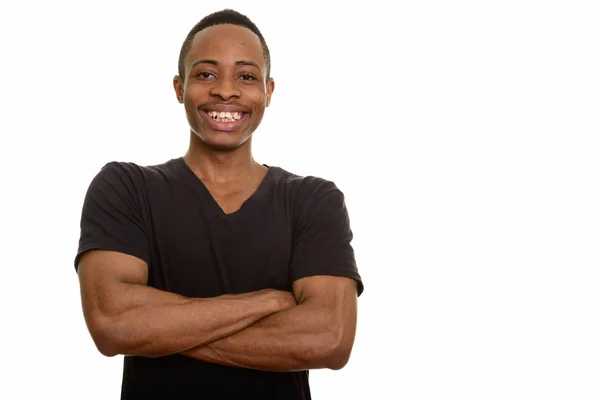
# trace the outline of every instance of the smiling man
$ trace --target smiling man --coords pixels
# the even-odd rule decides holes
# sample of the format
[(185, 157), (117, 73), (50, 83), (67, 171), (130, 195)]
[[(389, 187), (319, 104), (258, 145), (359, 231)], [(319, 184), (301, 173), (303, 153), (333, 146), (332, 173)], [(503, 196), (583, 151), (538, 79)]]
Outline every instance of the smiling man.
[(270, 53), (258, 28), (246, 17), (230, 9), (208, 15), (191, 30), (182, 47), (178, 73), (173, 82), (177, 100), (183, 104), (190, 128), (190, 142), (187, 154), (159, 165), (145, 166), (123, 162), (108, 162), (91, 182), (83, 206), (79, 247), (75, 262), (80, 282), (83, 312), (88, 329), (99, 351), (106, 356), (125, 355), (121, 399), (310, 399), (308, 370), (321, 368), (340, 369), (347, 363), (353, 346), (357, 321), (357, 298), (364, 290), (351, 247), (352, 233), (343, 194), (331, 181), (315, 177), (302, 177), (275, 166), (262, 165), (254, 160), (250, 142), (271, 100), (275, 85), (270, 73)]

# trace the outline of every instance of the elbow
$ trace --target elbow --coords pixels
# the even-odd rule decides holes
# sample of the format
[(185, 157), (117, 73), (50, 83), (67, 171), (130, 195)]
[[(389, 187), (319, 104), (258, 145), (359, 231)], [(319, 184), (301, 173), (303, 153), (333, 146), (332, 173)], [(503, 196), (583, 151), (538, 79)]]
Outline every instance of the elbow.
[(347, 335), (342, 328), (336, 332), (331, 334), (331, 339), (325, 355), (326, 355), (324, 362), (324, 367), (333, 370), (340, 370), (346, 366), (349, 361), (352, 350), (354, 338), (354, 335)]
[(326, 367), (332, 370), (340, 370), (346, 366), (350, 358), (351, 352), (351, 347), (340, 345), (333, 348), (330, 353)]
[(101, 324), (90, 326), (89, 330), (96, 347), (101, 354), (107, 357), (113, 357), (117, 355), (137, 355), (150, 358), (154, 358), (166, 355), (171, 353), (156, 352), (148, 344), (148, 338), (141, 338), (137, 339), (132, 327), (128, 325), (119, 324), (112, 320)]
[(102, 355), (106, 357), (113, 357), (120, 354), (116, 349), (114, 346), (108, 345), (103, 345), (101, 346), (97, 344), (97, 348)]
[(101, 354), (107, 357), (113, 357), (120, 354), (124, 354), (122, 339), (119, 338), (123, 335), (119, 335), (117, 330), (110, 320), (104, 321), (92, 320), (88, 325), (89, 332), (96, 347)]
[(91, 336), (99, 352), (103, 355), (107, 357), (113, 357), (121, 353), (119, 351), (119, 346), (113, 334), (107, 329), (101, 329), (97, 328), (95, 329), (90, 329)]

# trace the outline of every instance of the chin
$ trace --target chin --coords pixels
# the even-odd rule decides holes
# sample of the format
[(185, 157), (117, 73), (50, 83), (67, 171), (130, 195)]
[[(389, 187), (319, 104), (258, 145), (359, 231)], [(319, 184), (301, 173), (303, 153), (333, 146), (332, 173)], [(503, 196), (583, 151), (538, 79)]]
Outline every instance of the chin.
[(204, 146), (212, 150), (220, 151), (222, 152), (233, 151), (245, 145), (252, 136), (242, 136), (230, 133), (206, 133), (204, 134), (195, 134), (196, 138), (201, 141)]

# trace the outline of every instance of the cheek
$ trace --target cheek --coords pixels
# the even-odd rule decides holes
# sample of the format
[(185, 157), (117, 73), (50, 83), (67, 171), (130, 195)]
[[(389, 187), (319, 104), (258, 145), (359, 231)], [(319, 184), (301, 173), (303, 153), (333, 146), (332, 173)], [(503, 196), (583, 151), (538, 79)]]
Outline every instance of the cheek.
[(184, 102), (184, 108), (187, 116), (190, 117), (194, 116), (195, 113), (193, 108), (188, 102)]
[(201, 124), (200, 117), (197, 111), (193, 106), (188, 103), (184, 103), (185, 112), (187, 120), (191, 127), (195, 128), (193, 129), (198, 129)]
[(268, 106), (268, 105), (270, 101), (269, 96), (264, 93), (260, 93), (260, 94), (255, 95), (253, 99), (252, 98), (253, 107), (256, 111), (261, 112), (263, 111), (266, 106)]

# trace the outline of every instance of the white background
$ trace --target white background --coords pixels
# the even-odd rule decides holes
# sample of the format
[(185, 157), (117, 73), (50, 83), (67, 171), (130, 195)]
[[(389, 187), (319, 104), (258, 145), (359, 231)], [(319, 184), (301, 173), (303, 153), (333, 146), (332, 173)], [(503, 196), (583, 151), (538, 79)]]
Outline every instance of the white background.
[(351, 362), (342, 371), (314, 371), (311, 375), (314, 399), (600, 399), (600, 192), (599, 188), (600, 14), (593, 1), (422, 1), (388, 2), (372, 0), (364, 3), (233, 1), (92, 2), (42, 1), (3, 2), (0, 9), (1, 105), (0, 127), (2, 275), (0, 295), (2, 399), (117, 399), (120, 392), (122, 357), (105, 358), (96, 351), (82, 319), (77, 278), (72, 263), (77, 249), (81, 204), (90, 180), (106, 162), (114, 160), (155, 164), (184, 154), (189, 136), (182, 106), (176, 102), (171, 85), (180, 46), (190, 28), (207, 13), (231, 6), (248, 15), (261, 29), (271, 49), (276, 88), (272, 104), (253, 140), (256, 160), (302, 174), (311, 174), (334, 180), (346, 195), (355, 236), (356, 255), (366, 288), (360, 299), (359, 327)]

